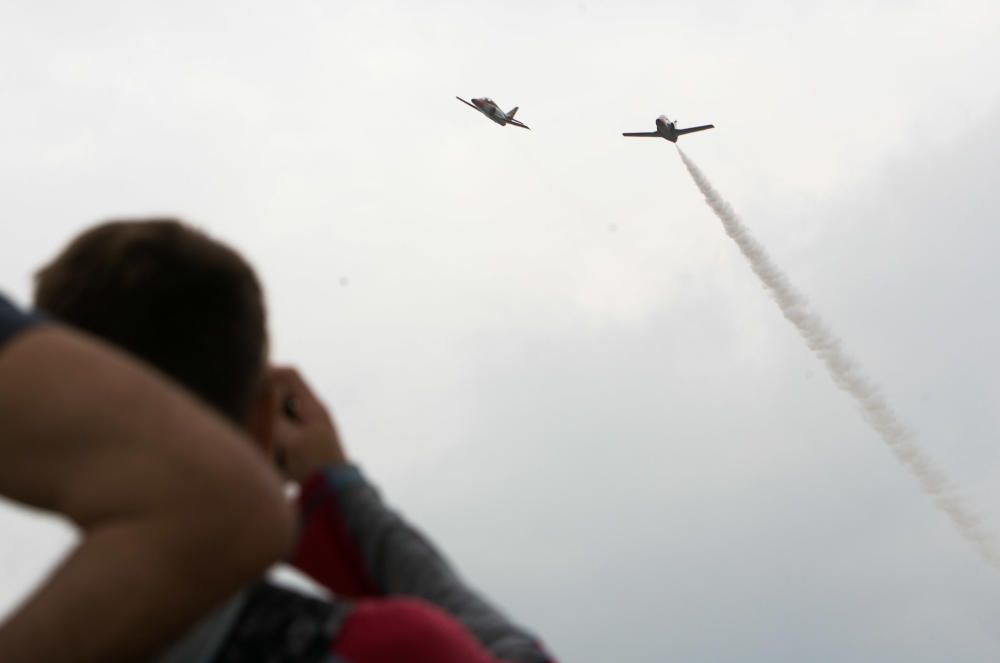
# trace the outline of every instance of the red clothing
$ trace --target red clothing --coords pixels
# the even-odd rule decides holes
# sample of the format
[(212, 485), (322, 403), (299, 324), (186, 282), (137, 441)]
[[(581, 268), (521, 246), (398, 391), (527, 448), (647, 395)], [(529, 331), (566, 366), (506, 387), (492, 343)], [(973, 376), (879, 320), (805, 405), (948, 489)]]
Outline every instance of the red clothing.
[(332, 644), (332, 652), (354, 663), (495, 663), (495, 659), (454, 619), (422, 600), (405, 598), (366, 599), (357, 603)]
[(324, 478), (321, 473), (317, 473), (302, 486), (299, 501), (302, 523), (296, 550), (291, 563), (337, 596), (350, 599), (380, 596), (381, 592), (367, 574), (357, 545), (340, 514), (335, 493), (326, 489)]

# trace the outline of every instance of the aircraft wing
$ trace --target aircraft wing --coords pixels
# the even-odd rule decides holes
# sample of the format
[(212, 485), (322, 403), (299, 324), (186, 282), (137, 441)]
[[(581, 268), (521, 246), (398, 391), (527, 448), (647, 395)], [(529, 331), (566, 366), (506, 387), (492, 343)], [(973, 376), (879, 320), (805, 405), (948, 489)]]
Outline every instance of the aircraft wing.
[(623, 133), (622, 135), (626, 137), (662, 137), (658, 132), (633, 132), (631, 133)]
[(701, 131), (714, 128), (714, 125), (703, 125), (699, 126), (681, 129), (677, 129), (676, 132), (677, 136), (694, 132)]
[(530, 127), (517, 120), (510, 118), (506, 119), (506, 123), (511, 125), (516, 126), (530, 130)]
[(456, 98), (472, 108), (476, 110), (481, 112), (479, 108), (473, 104), (468, 101), (465, 100), (460, 97), (456, 96)]

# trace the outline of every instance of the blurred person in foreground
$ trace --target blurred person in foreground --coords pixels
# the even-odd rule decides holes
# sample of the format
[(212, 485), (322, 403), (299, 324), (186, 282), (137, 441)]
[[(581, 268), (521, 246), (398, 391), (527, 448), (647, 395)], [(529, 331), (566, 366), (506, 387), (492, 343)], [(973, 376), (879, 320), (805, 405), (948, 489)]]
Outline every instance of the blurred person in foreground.
[(251, 267), (233, 250), (172, 219), (107, 222), (80, 235), (37, 277), (36, 304), (43, 311), (121, 347), (158, 367), (247, 431), (259, 449), (287, 479), (299, 485), (300, 536), (291, 563), (333, 593), (330, 600), (316, 599), (264, 581), (248, 588), (205, 621), (161, 660), (169, 661), (237, 661), (256, 660), (446, 663), (499, 661), (544, 663), (552, 660), (532, 635), (512, 622), (466, 585), (432, 544), (386, 505), (355, 464), (349, 463), (329, 413), (294, 369), (269, 367), (266, 318), (261, 288)]
[[(80, 530), (80, 541), (41, 585), (0, 626), (0, 659), (6, 663), (26, 661), (129, 661), (150, 656), (182, 633), (198, 618), (287, 552), (293, 537), (293, 519), (277, 479), (248, 447), (237, 429), (152, 371), (103, 343), (20, 311), (0, 294), (0, 494), (25, 505), (62, 514)], [(218, 546), (221, 537), (231, 545)]]

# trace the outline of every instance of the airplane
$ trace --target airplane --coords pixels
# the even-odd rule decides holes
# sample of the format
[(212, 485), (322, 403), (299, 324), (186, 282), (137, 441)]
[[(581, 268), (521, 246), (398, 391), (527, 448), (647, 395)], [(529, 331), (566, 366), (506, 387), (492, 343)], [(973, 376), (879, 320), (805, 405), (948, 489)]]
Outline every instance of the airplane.
[(471, 103), (461, 98), (456, 96), (456, 98), (466, 104), (487, 116), (487, 117), (501, 126), (509, 124), (531, 130), (528, 126), (513, 118), (519, 107), (515, 107), (505, 114), (490, 98), (473, 98)]
[(626, 137), (660, 137), (672, 142), (676, 143), (679, 136), (690, 133), (714, 128), (714, 125), (704, 125), (680, 129), (676, 128), (676, 122), (670, 121), (665, 115), (661, 115), (656, 120), (656, 126), (657, 130), (654, 132), (643, 132), (623, 133), (622, 135)]

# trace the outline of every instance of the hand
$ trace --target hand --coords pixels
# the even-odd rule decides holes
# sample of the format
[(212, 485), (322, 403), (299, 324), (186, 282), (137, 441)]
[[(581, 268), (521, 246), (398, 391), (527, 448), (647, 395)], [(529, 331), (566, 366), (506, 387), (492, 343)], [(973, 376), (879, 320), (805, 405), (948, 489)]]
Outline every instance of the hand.
[(290, 480), (300, 483), (324, 466), (341, 464), (347, 462), (336, 428), (327, 410), (310, 389), (296, 369), (289, 367), (271, 367), (268, 374), (268, 379), (277, 396), (276, 403), (278, 410), (272, 435), (275, 460), (283, 474)]

